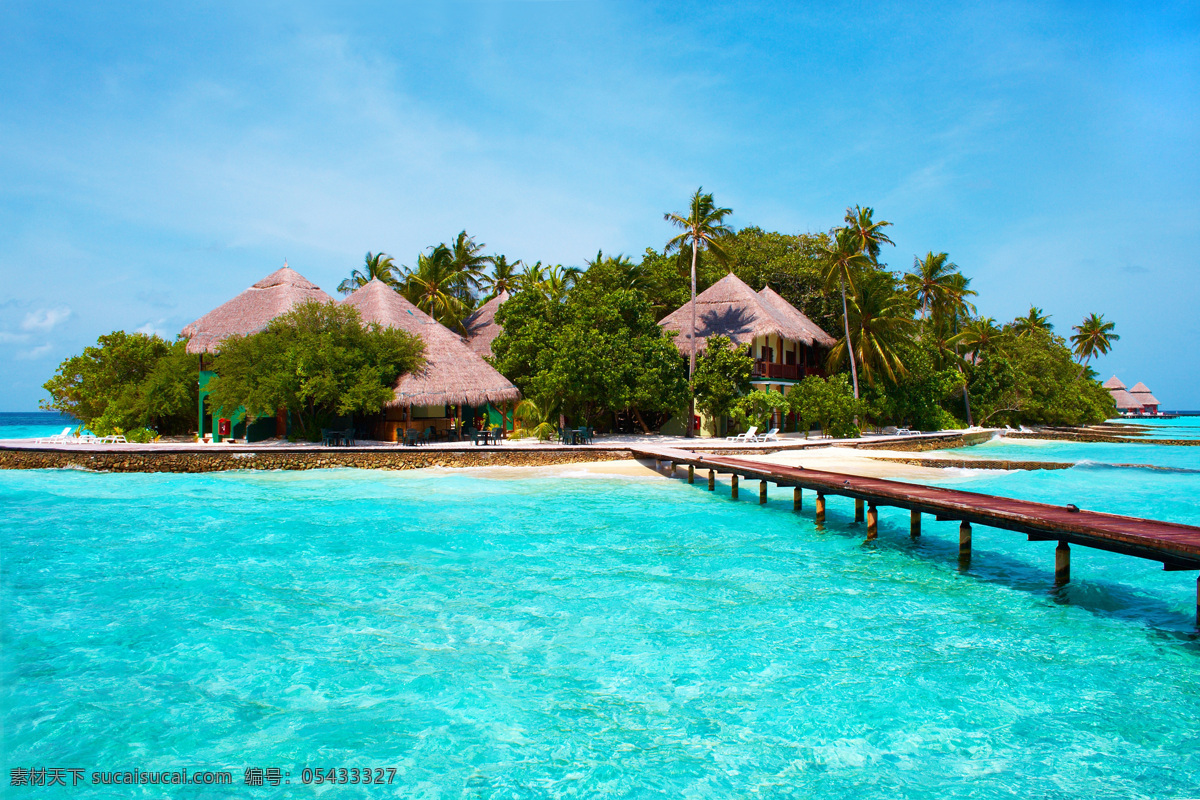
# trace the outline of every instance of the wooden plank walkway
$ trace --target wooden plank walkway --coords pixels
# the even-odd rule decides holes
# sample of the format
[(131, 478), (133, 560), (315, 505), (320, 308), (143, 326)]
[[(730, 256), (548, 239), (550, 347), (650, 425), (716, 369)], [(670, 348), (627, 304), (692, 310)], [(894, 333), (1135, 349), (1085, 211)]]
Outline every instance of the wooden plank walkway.
[[(766, 503), (766, 483), (796, 488), (795, 508), (801, 507), (801, 489), (816, 491), (817, 520), (823, 520), (826, 494), (856, 499), (856, 519), (862, 520), (863, 504), (869, 504), (867, 538), (876, 538), (878, 506), (905, 508), (911, 511), (911, 533), (919, 536), (921, 514), (932, 514), (939, 520), (960, 521), (960, 556), (970, 558), (972, 523), (1026, 534), (1030, 541), (1057, 541), (1056, 582), (1065, 584), (1070, 578), (1069, 545), (1074, 544), (1161, 562), (1166, 570), (1200, 570), (1200, 527), (1096, 512), (1030, 501), (756, 461), (742, 457), (704, 454), (671, 448), (632, 448), (635, 456), (692, 468), (710, 470), (709, 485), (717, 473), (761, 481), (759, 499)], [(1197, 580), (1197, 624), (1200, 624), (1200, 576)]]

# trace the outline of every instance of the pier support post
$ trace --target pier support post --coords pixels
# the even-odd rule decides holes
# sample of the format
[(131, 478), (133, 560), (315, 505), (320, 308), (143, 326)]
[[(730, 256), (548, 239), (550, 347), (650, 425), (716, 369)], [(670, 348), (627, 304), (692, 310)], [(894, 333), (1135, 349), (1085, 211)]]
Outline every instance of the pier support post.
[(760, 481), (759, 494), (759, 504), (766, 504), (768, 500), (768, 482), (765, 480)]
[(913, 538), (918, 538), (921, 534), (921, 512), (916, 510), (910, 510), (910, 533)]
[(802, 503), (803, 495), (801, 487), (795, 487), (793, 500), (794, 504), (794, 510), (802, 510)]
[(969, 557), (971, 553), (972, 545), (972, 529), (970, 523), (966, 521), (961, 521), (959, 531), (959, 555)]
[(708, 491), (715, 491), (715, 485), (716, 473), (714, 469), (710, 469), (708, 475)]
[(731, 479), (731, 498), (735, 500), (739, 498), (739, 478), (738, 474), (734, 473)]
[(825, 496), (819, 491), (816, 496), (815, 507), (815, 521), (822, 524), (825, 520), (826, 505)]
[(688, 473), (687, 480), (688, 484), (694, 484), (695, 480), (695, 469), (694, 465), (688, 464)]
[(1070, 550), (1068, 542), (1064, 540), (1060, 540), (1056, 548), (1055, 555), (1055, 586), (1062, 586), (1070, 582)]
[(855, 516), (854, 520), (856, 523), (864, 521), (864, 500), (857, 498), (855, 500)]
[(677, 464), (673, 461), (668, 461), (668, 476), (674, 478), (676, 473)]
[(878, 511), (875, 503), (870, 503), (866, 516), (867, 522), (867, 540), (873, 540), (877, 538), (878, 522)]
[(662, 468), (661, 460), (659, 459), (655, 459), (655, 471), (657, 472), (661, 472)]
[(1200, 627), (1200, 575), (1197, 575), (1197, 582), (1196, 605), (1196, 624), (1199, 629)]

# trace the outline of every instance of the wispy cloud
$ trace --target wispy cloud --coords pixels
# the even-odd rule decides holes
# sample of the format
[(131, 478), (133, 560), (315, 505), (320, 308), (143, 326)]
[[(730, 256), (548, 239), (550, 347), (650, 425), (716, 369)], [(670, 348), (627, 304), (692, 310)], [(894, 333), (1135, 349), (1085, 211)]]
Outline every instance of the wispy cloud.
[(24, 360), (30, 360), (39, 359), (51, 352), (54, 346), (52, 342), (46, 342), (27, 351), (20, 352), (17, 357)]
[(27, 314), (20, 326), (23, 331), (34, 331), (47, 332), (53, 329), (66, 320), (71, 316), (71, 310), (65, 306), (46, 309), (38, 309)]
[(30, 337), (28, 334), (21, 334), (4, 331), (0, 331), (0, 344), (22, 343), (28, 341)]

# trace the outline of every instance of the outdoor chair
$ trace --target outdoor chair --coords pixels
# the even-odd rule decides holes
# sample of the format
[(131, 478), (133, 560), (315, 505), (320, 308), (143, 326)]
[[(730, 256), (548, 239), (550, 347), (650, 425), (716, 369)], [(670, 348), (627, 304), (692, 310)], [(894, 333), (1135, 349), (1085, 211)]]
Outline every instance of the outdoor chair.
[(416, 429), (405, 429), (402, 442), (404, 446), (418, 446), (422, 441), (421, 436)]
[(772, 428), (768, 431), (755, 437), (755, 441), (762, 442), (775, 441), (779, 441), (778, 434), (780, 429), (776, 427), (777, 428)]
[(52, 435), (48, 437), (40, 437), (35, 439), (33, 443), (47, 443), (49, 444), (62, 443), (66, 442), (71, 435), (72, 428), (68, 426), (63, 429), (60, 433)]
[(757, 433), (757, 426), (751, 426), (745, 433), (734, 436), (727, 436), (725, 440), (729, 441), (740, 442), (755, 441)]

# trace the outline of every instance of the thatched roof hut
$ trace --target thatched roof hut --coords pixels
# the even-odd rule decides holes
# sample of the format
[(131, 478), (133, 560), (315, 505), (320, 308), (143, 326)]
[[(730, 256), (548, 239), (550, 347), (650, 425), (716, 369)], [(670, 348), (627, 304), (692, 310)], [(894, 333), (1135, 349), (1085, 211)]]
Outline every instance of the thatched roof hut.
[(364, 322), (374, 322), (386, 327), (396, 328), (418, 336), (425, 343), (425, 364), (412, 373), (400, 377), (395, 388), (395, 398), (389, 406), (429, 406), (446, 404), (478, 406), (488, 402), (497, 406), (520, 398), (518, 389), (468, 347), (463, 339), (422, 311), (389, 286), (376, 279), (371, 281), (340, 302), (357, 308)]
[(464, 326), (467, 332), (467, 344), (476, 353), (482, 357), (492, 357), (491, 346), (496, 337), (502, 332), (502, 328), (495, 320), (495, 315), (500, 305), (509, 299), (508, 291), (502, 291), (477, 309), (464, 320)]
[[(764, 294), (756, 293), (733, 273), (729, 274), (697, 296), (697, 349), (702, 352), (709, 337), (720, 335), (728, 337), (740, 348), (751, 344), (756, 337), (774, 335), (810, 346), (830, 347), (837, 341), (771, 289), (764, 289)], [(686, 355), (690, 350), (692, 305), (690, 301), (658, 323), (666, 330), (677, 331), (680, 335), (675, 338), (676, 345)]]
[(1133, 398), (1144, 407), (1149, 406), (1157, 406), (1161, 404), (1153, 395), (1147, 386), (1141, 382), (1137, 382), (1129, 391)]
[(1115, 375), (1102, 384), (1104, 389), (1113, 390), (1123, 390), (1127, 389), (1126, 385)]
[(1142, 402), (1127, 390), (1125, 385), (1115, 375), (1103, 383), (1103, 387), (1109, 391), (1115, 402), (1118, 412), (1140, 412), (1143, 406)]
[(328, 302), (333, 300), (318, 287), (286, 265), (184, 328), (181, 334), (189, 339), (186, 352), (197, 354), (218, 352), (220, 342), (231, 335), (246, 335), (263, 330), (272, 320), (306, 301)]

